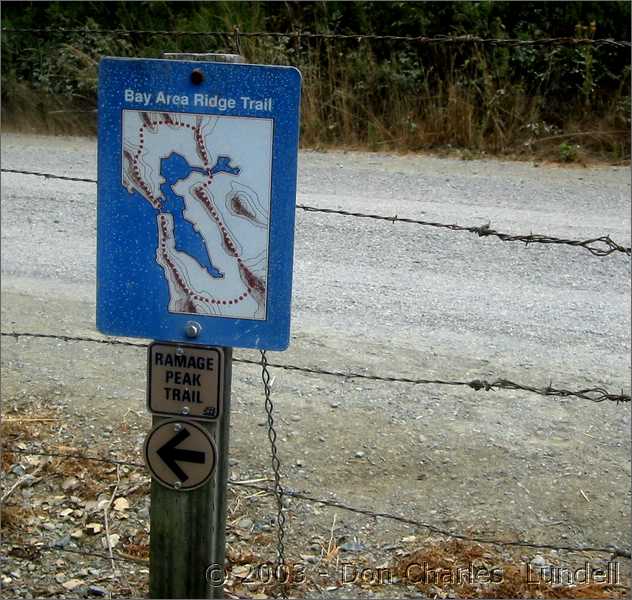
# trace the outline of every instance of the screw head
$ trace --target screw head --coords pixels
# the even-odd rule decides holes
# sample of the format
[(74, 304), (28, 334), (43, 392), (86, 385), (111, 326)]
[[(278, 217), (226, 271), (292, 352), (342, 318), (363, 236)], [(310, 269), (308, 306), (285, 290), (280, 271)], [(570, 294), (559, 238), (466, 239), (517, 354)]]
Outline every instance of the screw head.
[(182, 485), (182, 483), (178, 480), (176, 480), (173, 485), (174, 488), (176, 489), (180, 489)]
[(184, 352), (183, 348), (179, 347), (177, 347), (176, 350), (176, 354), (177, 356), (181, 356), (185, 353)]
[(204, 80), (204, 76), (201, 70), (199, 69), (194, 69), (191, 74), (191, 82), (195, 85), (200, 85)]
[(181, 431), (183, 428), (183, 427), (180, 423), (176, 423), (174, 426), (174, 431), (177, 432)]
[(194, 322), (190, 321), (185, 326), (185, 335), (190, 338), (194, 338), (198, 337), (198, 336), (201, 331), (201, 327), (199, 323)]
[(184, 407), (181, 411), (181, 414), (186, 415), (188, 415), (190, 413), (190, 409), (188, 407)]

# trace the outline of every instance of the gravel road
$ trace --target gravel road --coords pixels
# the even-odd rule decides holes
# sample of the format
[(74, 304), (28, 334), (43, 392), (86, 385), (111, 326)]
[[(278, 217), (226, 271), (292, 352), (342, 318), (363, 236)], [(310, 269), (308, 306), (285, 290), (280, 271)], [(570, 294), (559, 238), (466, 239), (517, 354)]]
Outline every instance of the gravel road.
[[(420, 226), (297, 211), (291, 349), (271, 356), (272, 361), (385, 375), (446, 379), (503, 378), (539, 386), (552, 383), (572, 390), (592, 386), (630, 393), (630, 259), (619, 253), (601, 259), (580, 248), (508, 242)], [(280, 417), (281, 451), (289, 487), (323, 495), (329, 493), (358, 505), (398, 512), (459, 531), (469, 530), (506, 538), (528, 537), (536, 541), (628, 546), (630, 515), (630, 406), (537, 396), (518, 392), (487, 392), (441, 386), (415, 386), (314, 376), (276, 370), (273, 391)], [(623, 167), (564, 167), (541, 164), (344, 152), (300, 153), (298, 202), (318, 206), (469, 225), (488, 223), (497, 230), (514, 233), (538, 233), (580, 239), (608, 235), (621, 245), (630, 246), (630, 171)], [(97, 336), (94, 325), (96, 187), (89, 183), (74, 183), (6, 173), (2, 177), (2, 329)], [(148, 419), (144, 412), (144, 353), (138, 350), (4, 338), (2, 355), (4, 399), (12, 405), (29, 390), (43, 395), (61, 389), (65, 409), (78, 420), (65, 432), (79, 445), (81, 419), (117, 424), (133, 408), (142, 432), (110, 449), (138, 452)], [(2, 136), (2, 167), (96, 178), (95, 140), (6, 134)], [(240, 364), (235, 367), (235, 405), (231, 449), (238, 478), (259, 474), (268, 469), (258, 369)], [(376, 544), (388, 542), (398, 530), (343, 515), (348, 529)], [(298, 553), (302, 528), (329, 527), (332, 517), (297, 508), (293, 528)], [(108, 444), (93, 429), (85, 444)], [(252, 351), (237, 351), (239, 357), (256, 357)]]

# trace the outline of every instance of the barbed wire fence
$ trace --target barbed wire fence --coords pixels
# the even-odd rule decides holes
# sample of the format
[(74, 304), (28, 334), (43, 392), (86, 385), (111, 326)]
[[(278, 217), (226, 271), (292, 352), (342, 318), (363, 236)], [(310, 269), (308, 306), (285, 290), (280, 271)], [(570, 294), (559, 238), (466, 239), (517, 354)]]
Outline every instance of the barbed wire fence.
[[(583, 240), (571, 239), (540, 234), (513, 234), (501, 232), (491, 228), (491, 222), (478, 226), (440, 223), (440, 222), (416, 219), (396, 215), (392, 216), (349, 211), (337, 209), (317, 207), (298, 203), (295, 208), (310, 213), (319, 213), (374, 220), (393, 223), (403, 223), (443, 229), (455, 232), (465, 232), (475, 234), (480, 238), (494, 237), (506, 242), (522, 242), (527, 246), (531, 244), (542, 244), (565, 245), (581, 248), (589, 251), (593, 256), (604, 257), (617, 252), (630, 256), (632, 252), (632, 248), (624, 246), (612, 240), (608, 234)], [(69, 176), (20, 169), (2, 168), (2, 172), (43, 177), (44, 178), (97, 184), (97, 180), (92, 178)]]
[[(552, 382), (545, 386), (526, 385), (502, 378), (493, 380), (475, 379), (469, 381), (400, 377), (334, 370), (279, 363), (267, 363), (268, 367), (292, 371), (350, 379), (362, 379), (382, 382), (418, 385), (440, 385), (466, 387), (478, 391), (511, 390), (528, 392), (542, 396), (572, 397), (595, 402), (612, 401), (616, 403), (630, 403), (630, 394), (609, 392), (601, 386), (597, 386), (574, 390), (553, 387)], [(232, 486), (249, 488), (279, 497), (290, 497), (375, 518), (382, 518), (395, 521), (453, 539), (484, 544), (582, 552), (606, 553), (613, 557), (630, 558), (630, 550), (613, 545), (603, 546), (571, 545), (564, 543), (538, 543), (527, 540), (510, 541), (493, 538), (463, 534), (400, 515), (361, 508), (340, 501), (312, 496), (278, 486), (273, 489), (260, 485), (229, 481)], [(544, 236), (512, 236), (492, 231), (491, 235), (505, 236), (504, 241), (516, 241), (565, 244), (588, 249), (594, 256), (606, 256), (617, 251), (630, 255), (630, 248), (624, 248), (606, 236), (589, 240), (565, 240), (561, 238), (550, 238), (556, 242), (544, 241)], [(64, 342), (78, 342), (146, 348), (147, 344), (116, 339), (103, 339), (71, 335), (13, 331), (1, 331), (0, 336), (17, 339), (24, 338), (52, 339)], [(478, 232), (478, 228), (467, 227), (401, 218), (313, 207), (305, 205), (296, 205), (301, 209), (311, 212), (320, 212), (360, 218), (368, 218), (391, 222), (401, 221), (407, 223), (439, 227), (454, 231)], [(5, 452), (46, 456), (68, 459), (94, 460), (119, 465), (142, 468), (141, 464), (127, 461), (76, 454), (31, 451), (8, 447), (3, 447)], [(69, 176), (23, 170), (2, 168), (3, 172), (35, 176), (66, 181), (96, 184), (97, 180), (92, 178)], [(18, 547), (25, 551), (41, 552), (45, 550), (67, 552), (88, 557), (111, 559), (108, 555), (96, 552), (70, 549), (53, 545), (44, 546), (22, 545)], [(235, 357), (234, 362), (259, 365), (259, 361)], [(143, 560), (119, 556), (115, 560), (139, 563)], [(607, 243), (608, 249), (590, 246), (598, 241)], [(279, 537), (281, 544), (285, 534), (283, 528), (279, 526)]]
[[(522, 391), (544, 396), (573, 397), (598, 403), (605, 401), (612, 401), (616, 403), (627, 403), (631, 401), (631, 396), (622, 391), (618, 394), (609, 392), (600, 386), (589, 387), (574, 391), (555, 387), (550, 382), (548, 386), (541, 387), (517, 383), (504, 378), (500, 378), (489, 381), (482, 379), (475, 379), (468, 381), (437, 379), (412, 378), (360, 373), (351, 371), (346, 372), (333, 370), (278, 363), (271, 363), (266, 361), (267, 366), (284, 370), (349, 379), (361, 379), (381, 382), (420, 385), (432, 385), (462, 387), (468, 387), (476, 391), (482, 390), (486, 391), (505, 390)], [(0, 336), (13, 338), (17, 340), (24, 338), (51, 339), (66, 342), (82, 342), (124, 346), (139, 348), (147, 348), (148, 344), (115, 339), (102, 339), (83, 336), (13, 331), (1, 331)], [(260, 361), (250, 359), (234, 357), (232, 362), (255, 365), (259, 365)]]
[[(280, 490), (254, 483), (244, 482), (228, 479), (229, 486), (240, 487), (255, 490), (271, 495), (277, 494), (332, 508), (336, 508), (374, 518), (382, 518), (426, 530), (434, 534), (464, 541), (501, 546), (563, 550), (571, 552), (591, 552), (608, 554), (614, 557), (632, 558), (631, 551), (612, 544), (605, 546), (579, 545), (560, 543), (540, 543), (527, 540), (505, 540), (480, 536), (464, 534), (447, 529), (419, 520), (388, 512), (375, 511), (355, 506), (341, 501), (319, 497), (284, 488)], [(3, 447), (3, 451), (17, 454), (55, 458), (66, 460), (85, 460), (135, 468), (145, 469), (145, 464), (103, 457), (95, 457), (82, 454), (20, 449), (11, 447)], [(59, 547), (53, 545), (45, 548), (54, 550)], [(126, 557), (119, 557), (121, 561)], [(108, 558), (106, 555), (97, 555)]]
[(536, 39), (498, 38), (484, 38), (479, 36), (465, 35), (409, 36), (370, 34), (349, 34), (329, 32), (313, 32), (305, 31), (283, 32), (259, 31), (241, 31), (236, 27), (231, 31), (222, 30), (208, 31), (126, 29), (69, 28), (25, 28), (1, 27), (2, 33), (19, 34), (29, 33), (48, 34), (116, 35), (121, 36), (144, 35), (155, 36), (162, 35), (176, 37), (203, 37), (254, 38), (299, 39), (334, 39), (356, 41), (387, 41), (411, 43), (422, 45), (433, 45), (440, 44), (447, 45), (474, 44), (498, 47), (537, 47), (560, 46), (590, 46), (594, 47), (605, 46), (626, 49), (632, 46), (630, 41), (607, 38), (600, 39), (571, 37), (548, 37)]
[[(476, 45), (494, 47), (606, 47), (628, 51), (632, 44), (624, 40), (562, 37), (525, 40), (504, 38), (483, 38), (475, 36), (410, 36), (300, 32), (241, 32), (236, 28), (232, 31), (189, 31), (68, 28), (3, 28), (1, 33), (12, 34), (26, 33), (47, 35), (62, 34), (139, 36), (166, 35), (177, 37), (224, 37), (240, 48), (240, 38), (271, 38), (293, 40), (339, 39), (353, 41), (379, 41), (400, 42), (419, 45)], [(417, 385), (438, 385), (468, 388), (478, 391), (520, 391), (542, 396), (569, 397), (594, 402), (630, 403), (630, 394), (623, 391), (617, 394), (598, 386), (572, 390), (553, 386), (552, 382), (545, 386), (522, 384), (501, 377), (490, 381), (483, 378), (469, 381), (396, 376), (342, 371), (288, 364), (266, 363), (267, 367), (290, 371), (348, 379), (364, 379), (378, 382)], [(452, 539), (494, 545), (608, 554), (612, 557), (632, 558), (630, 550), (613, 545), (599, 546), (558, 543), (539, 543), (527, 540), (505, 540), (465, 534), (394, 513), (374, 511), (330, 498), (318, 497), (289, 489), (276, 480), (274, 487), (230, 480), (228, 485), (256, 490), (265, 494), (292, 498), (310, 503), (343, 510), (373, 518), (394, 521)], [(563, 245), (585, 249), (595, 256), (604, 257), (617, 253), (631, 256), (631, 248), (613, 241), (608, 234), (584, 240), (538, 234), (514, 234), (497, 231), (489, 223), (481, 225), (460, 225), (402, 217), (356, 212), (298, 204), (297, 209), (308, 212), (374, 220), (393, 224), (401, 223), (474, 234), (480, 238), (493, 237), (506, 242), (522, 242), (526, 245), (541, 244)], [(115, 339), (25, 331), (1, 331), (1, 337), (8, 338), (52, 339), (66, 343), (91, 343), (146, 348), (147, 344)], [(133, 468), (144, 468), (143, 464), (114, 458), (4, 446), (3, 451), (8, 453), (61, 459), (94, 461)], [(25, 552), (59, 551), (91, 557), (145, 564), (145, 560), (53, 545), (20, 544), (12, 546), (12, 552), (21, 547)], [(17, 169), (2, 168), (2, 172), (81, 183), (97, 183), (96, 179)], [(260, 366), (260, 361), (236, 357), (234, 362)], [(281, 546), (284, 532), (280, 523), (278, 531)], [(279, 516), (284, 513), (280, 505)]]

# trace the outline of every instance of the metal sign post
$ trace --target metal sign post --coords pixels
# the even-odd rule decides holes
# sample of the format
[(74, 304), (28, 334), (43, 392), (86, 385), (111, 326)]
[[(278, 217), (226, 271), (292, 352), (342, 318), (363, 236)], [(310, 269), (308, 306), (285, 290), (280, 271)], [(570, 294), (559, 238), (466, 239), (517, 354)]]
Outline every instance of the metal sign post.
[(151, 598), (221, 598), (223, 594), (232, 347), (284, 350), (289, 343), (300, 89), (300, 74), (295, 68), (240, 64), (230, 55), (195, 56), (209, 61), (104, 58), (100, 63), (99, 102), (97, 269), (97, 327), (106, 334), (156, 339), (148, 349), (147, 405), (154, 422), (144, 444), (144, 459), (151, 474), (150, 593)]

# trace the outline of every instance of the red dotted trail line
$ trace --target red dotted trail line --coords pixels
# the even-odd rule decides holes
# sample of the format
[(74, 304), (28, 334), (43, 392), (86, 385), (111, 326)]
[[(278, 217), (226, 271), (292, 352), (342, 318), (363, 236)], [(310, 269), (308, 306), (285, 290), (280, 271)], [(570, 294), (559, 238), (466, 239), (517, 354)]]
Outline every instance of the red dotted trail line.
[(168, 237), (167, 220), (165, 215), (160, 213), (160, 225), (162, 236), (160, 244), (160, 250), (162, 258), (169, 268), (177, 284), (188, 297), (190, 302), (192, 300), (202, 301), (209, 305), (235, 305), (242, 301), (249, 295), (250, 289), (236, 298), (225, 300), (227, 299), (208, 298), (198, 294), (188, 286), (184, 279), (180, 274), (176, 266), (170, 258), (166, 249), (166, 238)]
[(243, 262), (222, 221), (213, 203), (206, 193), (204, 188), (209, 186), (204, 183), (204, 186), (198, 186), (193, 191), (194, 195), (200, 200), (218, 226), (222, 236), (225, 249), (230, 254), (237, 260), (238, 266), (242, 275), (246, 281), (248, 293), (252, 293), (254, 287), (255, 292), (262, 297), (265, 295), (265, 287), (261, 279), (254, 275), (250, 270)]
[[(204, 191), (204, 187), (208, 187), (212, 181), (208, 157), (200, 127), (192, 126), (188, 123), (174, 122), (169, 115), (165, 115), (163, 120), (153, 121), (148, 118), (143, 119), (143, 124), (139, 129), (139, 146), (132, 160), (132, 164), (136, 180), (154, 207), (160, 210), (161, 206), (160, 201), (154, 197), (140, 175), (139, 158), (144, 148), (145, 128), (153, 128), (163, 125), (169, 125), (188, 128), (193, 130), (197, 145), (206, 170), (208, 174), (208, 181), (194, 190), (197, 197), (201, 200), (221, 231), (224, 246), (230, 255), (236, 258), (239, 267), (248, 281), (252, 280), (258, 284), (257, 291), (263, 284), (247, 269), (238, 253), (234, 243), (231, 239), (226, 228), (212, 202)], [(168, 233), (166, 217), (160, 212), (160, 224), (162, 236), (160, 252), (163, 260), (170, 270), (175, 281), (189, 299), (203, 302), (209, 305), (235, 305), (246, 299), (252, 291), (250, 287), (236, 298), (226, 299), (208, 298), (197, 293), (189, 287), (168, 254), (166, 248), (166, 240)]]
[[(138, 159), (140, 152), (140, 148), (133, 157), (126, 149), (124, 152), (125, 157), (132, 168), (132, 181), (139, 187), (140, 187), (145, 196), (155, 209), (160, 210), (161, 208), (161, 200), (159, 197), (155, 197), (151, 191), (148, 185), (143, 179), (140, 170)], [(142, 132), (141, 134), (141, 143), (142, 141)]]
[[(176, 280), (185, 292), (193, 299), (216, 305), (234, 305), (242, 301), (255, 290), (256, 294), (263, 297), (265, 293), (265, 286), (261, 280), (250, 271), (243, 262), (233, 241), (213, 202), (204, 191), (212, 182), (213, 176), (211, 172), (208, 153), (206, 148), (201, 126), (183, 122), (173, 121), (169, 115), (165, 114), (162, 120), (151, 120), (148, 115), (143, 117), (143, 124), (139, 130), (140, 143), (134, 161), (134, 165), (138, 165), (137, 160), (144, 148), (144, 130), (149, 127), (153, 129), (162, 125), (174, 126), (192, 129), (200, 157), (204, 163), (204, 167), (207, 172), (207, 181), (193, 190), (197, 198), (201, 201), (220, 230), (226, 251), (236, 259), (241, 273), (246, 282), (247, 291), (235, 298), (225, 300), (209, 299), (196, 294), (183, 283), (182, 278), (178, 275)], [(172, 269), (175, 277), (177, 273), (176, 268), (166, 257), (166, 250), (162, 250), (165, 261)]]

